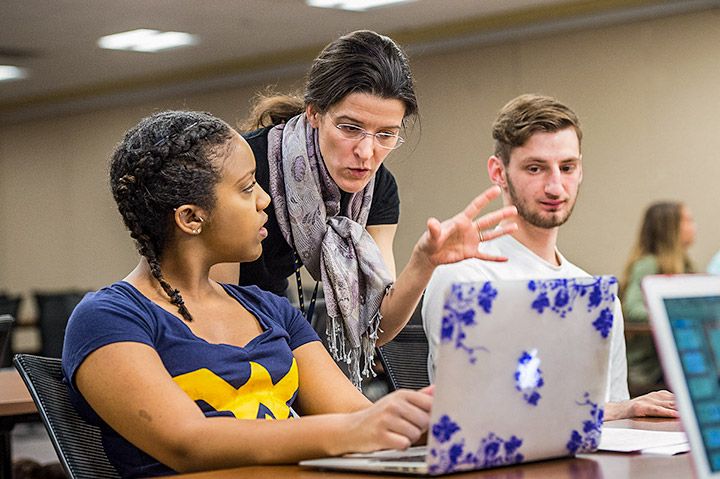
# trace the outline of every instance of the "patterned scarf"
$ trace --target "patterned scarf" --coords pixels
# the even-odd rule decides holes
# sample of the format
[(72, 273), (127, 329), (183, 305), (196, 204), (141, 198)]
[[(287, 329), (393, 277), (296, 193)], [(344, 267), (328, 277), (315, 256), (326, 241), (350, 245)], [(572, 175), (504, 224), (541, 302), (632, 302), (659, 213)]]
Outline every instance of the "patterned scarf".
[(323, 282), (328, 317), (327, 334), (330, 352), (336, 360), (347, 362), (352, 382), (359, 388), (361, 376), (368, 377), (372, 372), (374, 349), (381, 317), (379, 310), (382, 299), (392, 282), (378, 247), (365, 228), (373, 195), (374, 181), (370, 181), (363, 191), (352, 194), (345, 211), (341, 213), (341, 191), (329, 174), (320, 153), (317, 131), (308, 123), (304, 113), (270, 130), (268, 137), (268, 156), (270, 175), (270, 191), (279, 225), (286, 240), (295, 250), (313, 278)]

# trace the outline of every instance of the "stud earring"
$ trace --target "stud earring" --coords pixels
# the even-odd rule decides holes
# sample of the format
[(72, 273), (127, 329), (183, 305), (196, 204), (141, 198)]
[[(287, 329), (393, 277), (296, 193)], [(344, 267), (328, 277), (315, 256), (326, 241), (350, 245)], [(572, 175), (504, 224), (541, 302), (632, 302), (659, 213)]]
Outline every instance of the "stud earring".
[[(202, 228), (200, 227), (196, 229), (194, 229), (191, 231), (195, 234), (200, 234), (202, 230)], [(204, 220), (203, 218), (198, 216), (198, 220), (199, 220), (201, 224), (202, 222), (203, 224)]]

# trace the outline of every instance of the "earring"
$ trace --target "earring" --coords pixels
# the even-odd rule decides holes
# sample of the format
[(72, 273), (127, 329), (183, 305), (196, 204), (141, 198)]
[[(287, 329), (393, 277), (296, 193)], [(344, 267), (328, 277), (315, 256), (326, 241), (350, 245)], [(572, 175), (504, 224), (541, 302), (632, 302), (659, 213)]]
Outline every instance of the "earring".
[[(192, 230), (193, 233), (196, 234), (196, 235), (201, 233), (202, 229), (200, 226), (199, 228), (195, 229)], [(203, 224), (204, 220), (203, 218), (198, 216), (198, 220), (199, 220), (201, 224), (202, 222)]]

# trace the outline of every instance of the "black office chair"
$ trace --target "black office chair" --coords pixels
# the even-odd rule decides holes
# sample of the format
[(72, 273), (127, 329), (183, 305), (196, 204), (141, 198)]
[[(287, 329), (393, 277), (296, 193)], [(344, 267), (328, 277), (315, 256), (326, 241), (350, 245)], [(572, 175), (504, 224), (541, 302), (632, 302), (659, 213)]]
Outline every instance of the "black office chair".
[(428, 386), (430, 382), (427, 369), (428, 343), (422, 325), (418, 324), (408, 324), (393, 340), (378, 348), (378, 356), (386, 373), (390, 389), (394, 390), (404, 388), (416, 390)]
[(62, 378), (61, 360), (26, 354), (17, 354), (14, 358), (14, 363), (25, 383), (44, 423), (60, 462), (70, 479), (113, 479), (121, 477), (107, 459), (101, 440), (100, 429), (88, 423), (80, 417), (70, 402), (68, 389)]
[(45, 357), (60, 358), (62, 354), (62, 349), (65, 330), (68, 320), (73, 310), (83, 297), (85, 292), (78, 291), (74, 291), (43, 293), (34, 293), (38, 308), (38, 324), (40, 332), (41, 344), (40, 355)]
[[(3, 294), (0, 294), (0, 316), (5, 315), (9, 315), (13, 318), (17, 318), (22, 297)], [(3, 343), (0, 340), (0, 367), (8, 367), (12, 365), (12, 332), (8, 329), (6, 340), (4, 354), (2, 350)]]
[(0, 366), (5, 367), (11, 364), (5, 364), (6, 352), (9, 352), (10, 348), (12, 325), (13, 327), (14, 320), (13, 316), (6, 314), (0, 314)]

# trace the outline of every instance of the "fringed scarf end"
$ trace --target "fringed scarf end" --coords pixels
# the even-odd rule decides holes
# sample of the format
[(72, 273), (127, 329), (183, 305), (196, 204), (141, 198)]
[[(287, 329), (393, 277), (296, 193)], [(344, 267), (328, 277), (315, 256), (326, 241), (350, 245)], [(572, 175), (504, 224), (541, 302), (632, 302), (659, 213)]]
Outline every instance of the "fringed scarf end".
[(348, 344), (343, 326), (341, 322), (329, 316), (326, 328), (326, 333), (328, 344), (328, 349), (334, 359), (347, 364), (351, 382), (360, 390), (362, 379), (378, 376), (374, 370), (375, 347), (382, 318), (381, 312), (377, 311), (370, 322), (367, 331), (362, 335), (360, 347), (354, 348)]

